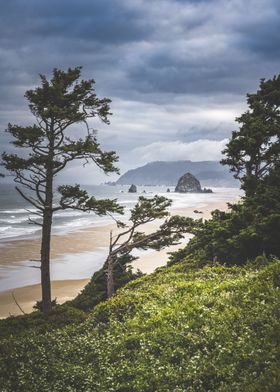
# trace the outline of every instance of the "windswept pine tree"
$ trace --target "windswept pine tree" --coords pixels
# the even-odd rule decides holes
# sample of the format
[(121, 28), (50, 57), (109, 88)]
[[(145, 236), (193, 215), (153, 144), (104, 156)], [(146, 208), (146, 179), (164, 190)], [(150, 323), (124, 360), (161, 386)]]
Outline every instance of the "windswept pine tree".
[[(125, 229), (114, 236), (111, 231), (110, 239), (109, 254), (105, 264), (107, 267), (107, 298), (111, 297), (115, 291), (115, 267), (126, 258), (127, 263), (132, 262), (131, 253), (134, 249), (151, 249), (160, 250), (172, 245), (178, 244), (186, 232), (192, 233), (201, 224), (201, 220), (194, 220), (191, 218), (175, 215), (169, 217), (168, 207), (172, 205), (172, 200), (157, 195), (152, 198), (147, 198), (140, 196), (137, 203), (130, 213), (129, 223), (117, 221), (118, 227)], [(162, 219), (166, 218), (159, 228), (149, 233), (142, 231), (144, 226), (158, 219)]]
[(53, 216), (58, 210), (73, 209), (84, 211), (92, 211), (99, 215), (115, 212), (123, 212), (115, 200), (98, 200), (77, 186), (62, 185), (57, 189), (60, 196), (58, 203), (54, 203), (54, 180), (72, 161), (79, 161), (83, 164), (93, 164), (101, 169), (104, 173), (117, 172), (115, 165), (117, 157), (114, 151), (103, 151), (96, 138), (96, 131), (90, 128), (89, 120), (96, 118), (109, 125), (110, 102), (108, 98), (98, 98), (95, 92), (93, 79), (87, 80), (81, 80), (81, 66), (65, 71), (54, 69), (51, 80), (40, 74), (41, 86), (27, 91), (25, 95), (29, 103), (29, 108), (35, 119), (35, 124), (28, 126), (24, 126), (8, 124), (7, 132), (13, 137), (11, 143), (22, 153), (2, 154), (2, 164), (13, 175), (17, 192), (36, 209), (36, 214), (40, 216), (41, 221), (32, 222), (42, 226), (41, 259), (42, 306), (44, 315), (48, 315), (51, 309), (50, 260), (51, 232)]

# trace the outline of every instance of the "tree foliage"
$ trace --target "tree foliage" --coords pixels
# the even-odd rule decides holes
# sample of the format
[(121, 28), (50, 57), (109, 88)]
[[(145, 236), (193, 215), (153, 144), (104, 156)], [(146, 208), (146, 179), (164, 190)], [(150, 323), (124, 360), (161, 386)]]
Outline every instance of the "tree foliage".
[(201, 263), (212, 263), (216, 261), (229, 264), (242, 264), (260, 254), (280, 256), (280, 125), (280, 74), (269, 80), (261, 80), (260, 89), (254, 94), (248, 94), (248, 100), (249, 110), (240, 116), (237, 120), (241, 125), (239, 130), (234, 132), (224, 152), (225, 157), (221, 162), (230, 166), (236, 177), (240, 179), (242, 187), (245, 191), (245, 195), (238, 204), (230, 205), (229, 212), (222, 212), (217, 210), (212, 213), (212, 219), (207, 221), (196, 229), (195, 236), (189, 243), (186, 248), (172, 255), (170, 263), (176, 262), (186, 256), (191, 256)]
[(268, 175), (273, 168), (280, 162), (280, 75), (279, 75), (270, 80), (261, 79), (260, 87), (256, 94), (247, 94), (247, 101), (249, 108), (246, 112), (236, 119), (240, 126), (239, 130), (232, 133), (232, 137), (224, 151), (225, 157), (221, 162), (226, 165), (229, 165), (236, 178), (240, 179), (242, 187), (248, 196), (254, 194), (258, 181)]

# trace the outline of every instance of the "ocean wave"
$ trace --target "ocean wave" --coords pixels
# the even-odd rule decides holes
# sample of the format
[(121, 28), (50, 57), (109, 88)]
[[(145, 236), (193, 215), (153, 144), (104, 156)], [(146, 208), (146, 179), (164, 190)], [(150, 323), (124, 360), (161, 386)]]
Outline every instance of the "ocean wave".
[(0, 223), (16, 224), (20, 223), (27, 222), (27, 218), (26, 216), (21, 218), (16, 218), (12, 217), (4, 219), (1, 218), (0, 221)]
[[(37, 226), (28, 224), (28, 216), (38, 221), (40, 217), (31, 213), (37, 210), (33, 208), (28, 211), (24, 208), (17, 208), (11, 209), (9, 208), (0, 210), (0, 239), (16, 239), (19, 237), (30, 237), (38, 234), (41, 229)], [(96, 227), (109, 224), (114, 223), (110, 217), (106, 216), (100, 217), (92, 213), (86, 214), (85, 212), (73, 210), (63, 210), (54, 214), (53, 227), (54, 234), (64, 234), (92, 226)], [(213, 188), (214, 194), (181, 194), (173, 192), (167, 193), (160, 189), (153, 190), (153, 194), (161, 195), (170, 198), (173, 202), (170, 210), (179, 210), (185, 208), (200, 208), (206, 205), (210, 201), (218, 201), (235, 199), (240, 192), (239, 190), (226, 188)], [(116, 218), (127, 222), (130, 215), (130, 210), (137, 202), (140, 192), (136, 195), (123, 195), (123, 201), (121, 197), (117, 200), (124, 208), (124, 216), (115, 215)], [(117, 195), (114, 194), (110, 195), (101, 195), (102, 197), (113, 198)]]
[(56, 233), (60, 234), (64, 234), (68, 232), (74, 231), (85, 228), (86, 227), (95, 226), (101, 226), (113, 223), (112, 219), (108, 217), (100, 217), (92, 216), (90, 217), (86, 217), (73, 220), (59, 224), (54, 223), (53, 228)]
[(10, 209), (4, 210), (6, 209), (0, 209), (0, 213), (3, 214), (19, 214), (34, 213), (38, 211), (34, 208), (16, 208), (14, 209)]
[(4, 227), (0, 227), (0, 233), (1, 239), (6, 239), (4, 240), (11, 239), (16, 239), (19, 237), (24, 237), (29, 236), (36, 233), (38, 231), (38, 227), (29, 227), (31, 228), (23, 227), (22, 228), (10, 226), (6, 226)]
[(69, 211), (64, 210), (66, 211), (56, 212), (54, 215), (54, 217), (71, 217), (80, 216), (85, 214), (85, 212), (81, 211), (75, 211), (67, 210)]
[(3, 226), (5, 227), (0, 227), (0, 232), (4, 232), (12, 228), (12, 226)]

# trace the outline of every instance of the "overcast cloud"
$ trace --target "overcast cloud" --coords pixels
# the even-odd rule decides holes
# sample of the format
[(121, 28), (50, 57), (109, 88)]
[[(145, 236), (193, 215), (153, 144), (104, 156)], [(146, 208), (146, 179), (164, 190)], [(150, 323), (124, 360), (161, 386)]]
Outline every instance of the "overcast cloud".
[[(23, 94), (28, 89), (38, 84), (38, 73), (49, 74), (54, 67), (63, 68), (82, 65), (84, 77), (95, 78), (97, 94), (112, 98), (112, 112), (111, 125), (93, 124), (99, 131), (98, 137), (105, 149), (116, 150), (120, 157), (120, 166), (123, 171), (151, 160), (177, 159), (208, 160), (220, 159), (220, 152), (236, 126), (234, 119), (246, 109), (246, 93), (256, 91), (260, 78), (269, 78), (280, 72), (280, 4), (278, 0), (196, 0), (48, 0), (10, 0), (1, 3), (0, 22), (0, 82), (1, 86), (0, 105), (0, 126), (3, 131), (8, 122), (26, 124), (32, 122)], [(90, 174), (89, 169), (70, 168), (66, 173), (69, 178), (85, 178), (84, 182), (98, 182), (103, 176)], [(3, 148), (7, 148), (7, 136), (1, 132), (0, 141)]]

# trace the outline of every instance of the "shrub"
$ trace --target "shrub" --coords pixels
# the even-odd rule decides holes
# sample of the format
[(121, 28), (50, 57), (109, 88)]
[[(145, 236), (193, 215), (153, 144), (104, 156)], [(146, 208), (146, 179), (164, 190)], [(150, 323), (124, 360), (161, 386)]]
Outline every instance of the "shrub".
[(64, 327), (68, 325), (73, 325), (78, 324), (82, 322), (86, 319), (86, 314), (82, 311), (73, 307), (61, 305), (55, 307), (47, 318), (39, 311), (35, 311), (30, 314), (15, 316), (11, 316), (7, 318), (0, 321), (0, 336), (1, 338), (13, 336), (16, 337), (20, 335), (28, 335), (32, 329), (38, 334), (43, 334), (52, 330)]
[(280, 262), (275, 260), (260, 268), (253, 264), (243, 267), (207, 266), (201, 269), (182, 263), (178, 264), (132, 282), (121, 289), (109, 300), (98, 305), (83, 324), (56, 330), (44, 335), (35, 336), (35, 331), (22, 337), (4, 340), (0, 347), (2, 354), (0, 365), (2, 377), (0, 382), (4, 391), (47, 391), (150, 392), (155, 391), (200, 392), (279, 391), (278, 371), (280, 360)]

